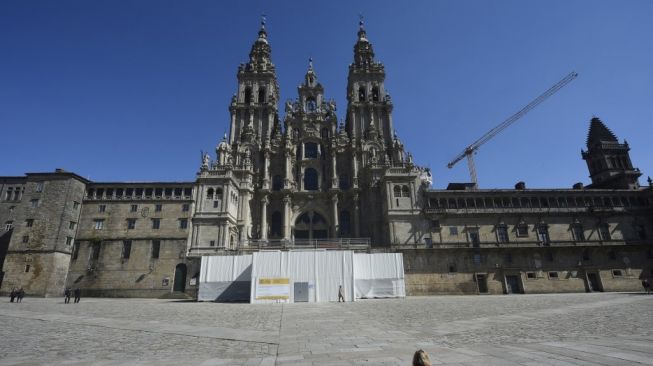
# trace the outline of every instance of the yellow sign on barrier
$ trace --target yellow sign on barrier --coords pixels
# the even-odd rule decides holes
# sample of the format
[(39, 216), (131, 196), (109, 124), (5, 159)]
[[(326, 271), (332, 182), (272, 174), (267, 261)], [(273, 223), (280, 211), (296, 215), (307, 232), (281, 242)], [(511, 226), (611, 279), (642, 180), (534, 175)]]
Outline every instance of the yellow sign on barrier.
[(256, 284), (256, 300), (285, 300), (289, 299), (290, 289), (290, 282), (289, 278), (259, 278)]

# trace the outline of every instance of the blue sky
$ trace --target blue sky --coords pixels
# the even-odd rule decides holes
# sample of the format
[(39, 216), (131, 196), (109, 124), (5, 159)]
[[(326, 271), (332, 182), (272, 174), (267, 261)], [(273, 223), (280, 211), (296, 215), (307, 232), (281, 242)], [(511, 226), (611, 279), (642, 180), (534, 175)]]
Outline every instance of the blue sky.
[(327, 96), (337, 100), (339, 118), (344, 118), (347, 65), (352, 61), (359, 12), (365, 15), (366, 29), (379, 61), (386, 65), (386, 88), (394, 98), (394, 126), (417, 163), (432, 168), (436, 189), (449, 183), (470, 180), (464, 161), (449, 171), (445, 164), (476, 138), (515, 112), (574, 69), (580, 77), (480, 149), (475, 159), (481, 188), (505, 188), (523, 179), (529, 187), (570, 187), (574, 182), (590, 180), (579, 150), (584, 147), (590, 118), (595, 114), (632, 147), (631, 159), (645, 174), (653, 175), (652, 117), (653, 113), (653, 1), (341, 1), (319, 2), (291, 1), (24, 1), (0, 1), (0, 123), (2, 134), (0, 176), (64, 168), (96, 181), (193, 181), (200, 163), (200, 150), (213, 151), (229, 123), (228, 103), (236, 88), (236, 66), (246, 60), (258, 29), (260, 14), (266, 12), (268, 33), (283, 99), (294, 98), (311, 56)]

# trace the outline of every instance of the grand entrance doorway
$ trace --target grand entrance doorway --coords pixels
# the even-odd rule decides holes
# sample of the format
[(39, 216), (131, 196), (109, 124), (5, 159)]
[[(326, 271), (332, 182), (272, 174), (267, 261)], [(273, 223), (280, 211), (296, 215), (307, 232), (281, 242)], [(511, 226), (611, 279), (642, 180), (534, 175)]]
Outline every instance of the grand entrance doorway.
[(296, 240), (317, 239), (324, 239), (328, 238), (329, 232), (329, 227), (327, 221), (318, 213), (314, 211), (310, 211), (303, 214), (298, 217), (295, 223), (294, 236)]
[(603, 291), (598, 274), (598, 273), (594, 272), (590, 272), (588, 273), (587, 274), (587, 286), (588, 292), (601, 292)]

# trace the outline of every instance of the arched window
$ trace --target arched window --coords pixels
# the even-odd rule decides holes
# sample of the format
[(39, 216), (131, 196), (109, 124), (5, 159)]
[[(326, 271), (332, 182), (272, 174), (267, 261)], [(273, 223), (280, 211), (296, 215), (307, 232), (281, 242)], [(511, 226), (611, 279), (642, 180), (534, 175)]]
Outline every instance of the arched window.
[(207, 191), (207, 195), (206, 198), (209, 199), (213, 199), (214, 194), (214, 190), (213, 188), (209, 188)]
[(376, 86), (375, 85), (372, 89), (372, 99), (374, 102), (378, 102), (379, 100), (379, 88)]
[(282, 233), (282, 221), (283, 223), (282, 215), (280, 212), (276, 211), (271, 215), (270, 236), (272, 238), (277, 238), (281, 237)]
[(321, 129), (321, 138), (326, 139), (330, 138), (329, 137), (329, 129), (325, 127)]
[(260, 87), (258, 91), (258, 103), (261, 104), (265, 103), (266, 101), (266, 88), (264, 87)]
[(402, 186), (402, 197), (410, 197), (410, 194), (409, 189), (407, 185), (403, 185), (405, 186)]
[(305, 170), (304, 175), (304, 189), (307, 190), (318, 190), (318, 174), (316, 170), (312, 168), (309, 168)]
[(366, 91), (364, 86), (360, 86), (362, 87), (359, 87), (358, 96), (359, 94), (359, 101), (365, 101), (366, 99)]
[(399, 185), (395, 185), (393, 190), (394, 192), (394, 197), (401, 197), (401, 187)]
[(304, 156), (304, 157), (308, 159), (314, 159), (318, 158), (318, 144), (313, 142), (308, 142), (304, 144), (305, 151)]
[(350, 215), (348, 211), (344, 210), (340, 212), (339, 219), (339, 226), (341, 238), (342, 237), (349, 235), (351, 230), (350, 231), (351, 226), (350, 221)]
[(306, 100), (306, 111), (309, 112), (315, 112), (317, 106), (316, 101), (314, 97), (308, 97)]
[(250, 104), (252, 100), (252, 91), (251, 87), (246, 87), (244, 95), (244, 103), (246, 104)]
[(222, 199), (223, 192), (222, 188), (217, 188), (215, 193), (216, 195), (216, 199)]

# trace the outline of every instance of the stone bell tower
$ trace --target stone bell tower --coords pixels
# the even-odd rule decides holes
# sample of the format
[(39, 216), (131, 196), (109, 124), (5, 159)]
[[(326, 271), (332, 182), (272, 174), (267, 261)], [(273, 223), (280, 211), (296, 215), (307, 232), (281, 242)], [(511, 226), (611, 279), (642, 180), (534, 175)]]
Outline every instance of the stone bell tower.
[(639, 188), (639, 184), (638, 179), (641, 174), (638, 168), (633, 167), (629, 154), (630, 149), (627, 142), (620, 143), (614, 133), (608, 129), (599, 118), (595, 117), (591, 119), (587, 142), (588, 151), (582, 151), (582, 157), (587, 163), (592, 183), (591, 188), (630, 189), (635, 189)]

